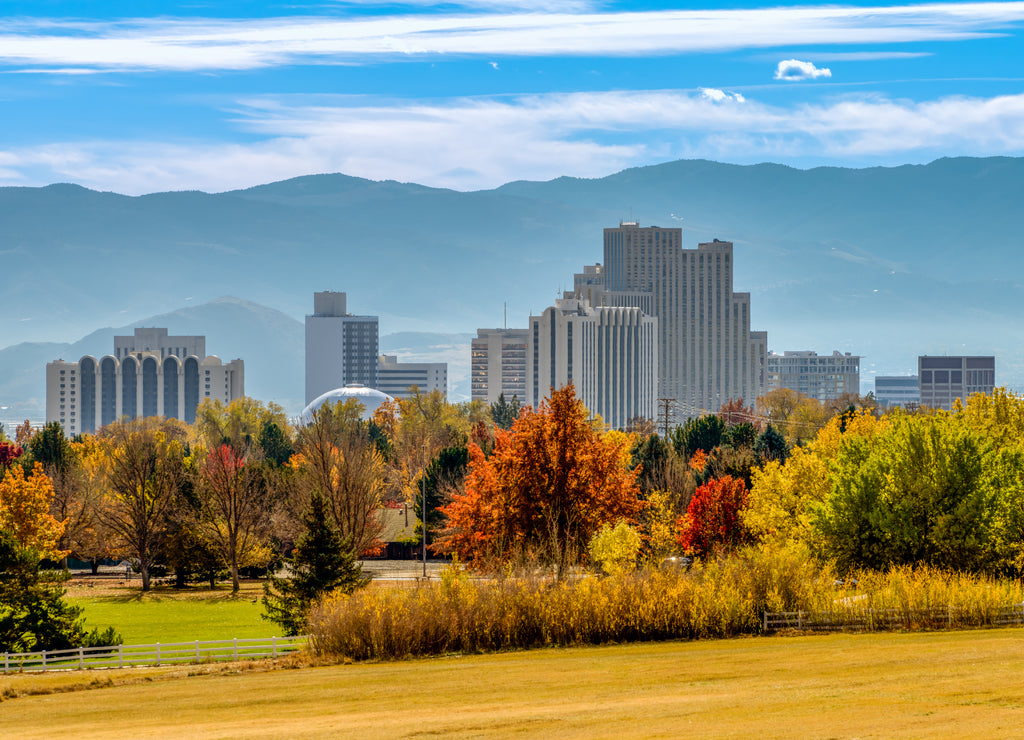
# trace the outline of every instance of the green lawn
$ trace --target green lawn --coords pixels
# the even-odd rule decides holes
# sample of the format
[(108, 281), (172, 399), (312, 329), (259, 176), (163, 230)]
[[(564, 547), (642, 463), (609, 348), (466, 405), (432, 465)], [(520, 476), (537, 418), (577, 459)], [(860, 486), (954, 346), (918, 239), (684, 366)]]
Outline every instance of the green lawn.
[(87, 629), (113, 627), (121, 633), (125, 644), (144, 644), (281, 636), (280, 626), (260, 618), (263, 610), (258, 600), (262, 593), (258, 584), (247, 584), (237, 596), (232, 594), (229, 587), (223, 586), (216, 590), (192, 589), (181, 592), (162, 587), (144, 595), (137, 587), (93, 589), (73, 586), (68, 590), (68, 601), (83, 608)]
[[(936, 738), (1020, 737), (1024, 723), (1024, 630), (1014, 628), (960, 632), (849, 634), (625, 645), (593, 648), (554, 649), (385, 663), (311, 667), (294, 670), (243, 670), (226, 673), (215, 667), (114, 671), (0, 677), (0, 696), (16, 696), (0, 703), (4, 739), (71, 737), (81, 740), (105, 738), (309, 738), (344, 737), (747, 738)], [(67, 690), (73, 682), (98, 688), (34, 696), (29, 693)], [(188, 675), (213, 669), (220, 674)]]

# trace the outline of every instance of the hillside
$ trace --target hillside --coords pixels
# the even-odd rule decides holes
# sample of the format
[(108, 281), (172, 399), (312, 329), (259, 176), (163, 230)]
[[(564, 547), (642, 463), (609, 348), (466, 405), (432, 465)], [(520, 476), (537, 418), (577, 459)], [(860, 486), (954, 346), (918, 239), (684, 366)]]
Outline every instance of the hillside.
[[(1016, 318), (1024, 307), (1024, 290), (1017, 277), (1024, 265), (1024, 239), (1016, 223), (1017, 204), (1024, 201), (1024, 158), (942, 159), (927, 165), (861, 169), (821, 168), (802, 170), (771, 164), (740, 166), (689, 160), (627, 170), (602, 178), (510, 183), (494, 190), (464, 193), (390, 181), (377, 182), (341, 175), (314, 175), (227, 193), (176, 192), (130, 197), (61, 184), (42, 188), (0, 188), (0, 253), (5, 254), (5, 291), (12, 315), (0, 331), (0, 347), (22, 343), (66, 341), (101, 326), (120, 326), (128, 316), (163, 314), (228, 293), (274, 306), (296, 320), (309, 310), (314, 290), (346, 290), (351, 311), (380, 315), (383, 332), (463, 333), (501, 324), (506, 300), (510, 325), (524, 325), (529, 314), (548, 306), (582, 265), (602, 260), (602, 228), (631, 218), (644, 224), (681, 225), (686, 247), (718, 237), (736, 243), (736, 290), (751, 292), (753, 325), (768, 330), (771, 349), (843, 350), (865, 355), (861, 376), (914, 371), (917, 355), (963, 352), (998, 355), (997, 381), (1024, 387), (1024, 360)], [(211, 337), (210, 350), (232, 354), (229, 336), (224, 351)]]

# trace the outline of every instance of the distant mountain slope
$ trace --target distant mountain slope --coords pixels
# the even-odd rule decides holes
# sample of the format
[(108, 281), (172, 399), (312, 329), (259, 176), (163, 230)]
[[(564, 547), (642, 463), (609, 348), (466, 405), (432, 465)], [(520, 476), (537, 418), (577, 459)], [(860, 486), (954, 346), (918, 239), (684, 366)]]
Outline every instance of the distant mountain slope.
[[(528, 314), (547, 307), (583, 265), (602, 261), (602, 228), (632, 218), (644, 225), (681, 226), (686, 247), (717, 237), (736, 243), (735, 288), (752, 294), (752, 324), (768, 330), (771, 349), (847, 350), (866, 355), (862, 373), (912, 371), (918, 354), (965, 351), (1000, 355), (997, 373), (1002, 382), (1024, 386), (1024, 357), (1017, 317), (1024, 311), (1024, 237), (1017, 221), (1024, 196), (1024, 158), (942, 159), (927, 165), (863, 169), (819, 168), (804, 171), (778, 165), (735, 166), (696, 160), (631, 169), (603, 178), (510, 183), (494, 190), (466, 193), (389, 181), (375, 182), (342, 175), (316, 175), (220, 194), (186, 192), (130, 197), (61, 184), (43, 188), (0, 188), (0, 241), (4, 293), (11, 316), (0, 329), (0, 345), (60, 339), (123, 323), (126, 316), (159, 314), (229, 293), (279, 307), (287, 316), (300, 317), (310, 309), (312, 291), (347, 290), (352, 311), (380, 315), (385, 334), (411, 329), (458, 334), (501, 323), (503, 302), (509, 301), (509, 325), (525, 325)], [(211, 337), (210, 350), (228, 354)]]

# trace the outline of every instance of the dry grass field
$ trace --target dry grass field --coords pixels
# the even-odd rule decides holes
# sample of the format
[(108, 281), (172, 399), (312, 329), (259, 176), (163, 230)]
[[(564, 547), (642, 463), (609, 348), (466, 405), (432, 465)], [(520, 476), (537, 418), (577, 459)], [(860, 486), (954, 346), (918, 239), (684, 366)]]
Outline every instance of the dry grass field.
[(262, 666), (202, 667), (0, 677), (1, 713), (4, 738), (263, 738), (410, 737), (695, 738), (746, 737), (975, 738), (1020, 737), (1024, 722), (1024, 629), (775, 637), (548, 650), (384, 663), (287, 668)]

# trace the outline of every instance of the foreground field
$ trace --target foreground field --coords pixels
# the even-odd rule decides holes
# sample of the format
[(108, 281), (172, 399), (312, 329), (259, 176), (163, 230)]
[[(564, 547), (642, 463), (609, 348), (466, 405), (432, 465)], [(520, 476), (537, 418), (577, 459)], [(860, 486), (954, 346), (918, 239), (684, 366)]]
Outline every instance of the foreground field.
[(1024, 630), (1005, 629), (952, 632), (781, 637), (549, 650), (401, 662), (187, 676), (187, 669), (0, 677), (0, 695), (57, 690), (72, 683), (113, 682), (114, 687), (9, 699), (0, 705), (5, 738), (201, 737), (205, 738), (462, 737), (540, 736), (561, 738), (626, 737), (1019, 737), (1024, 717)]

